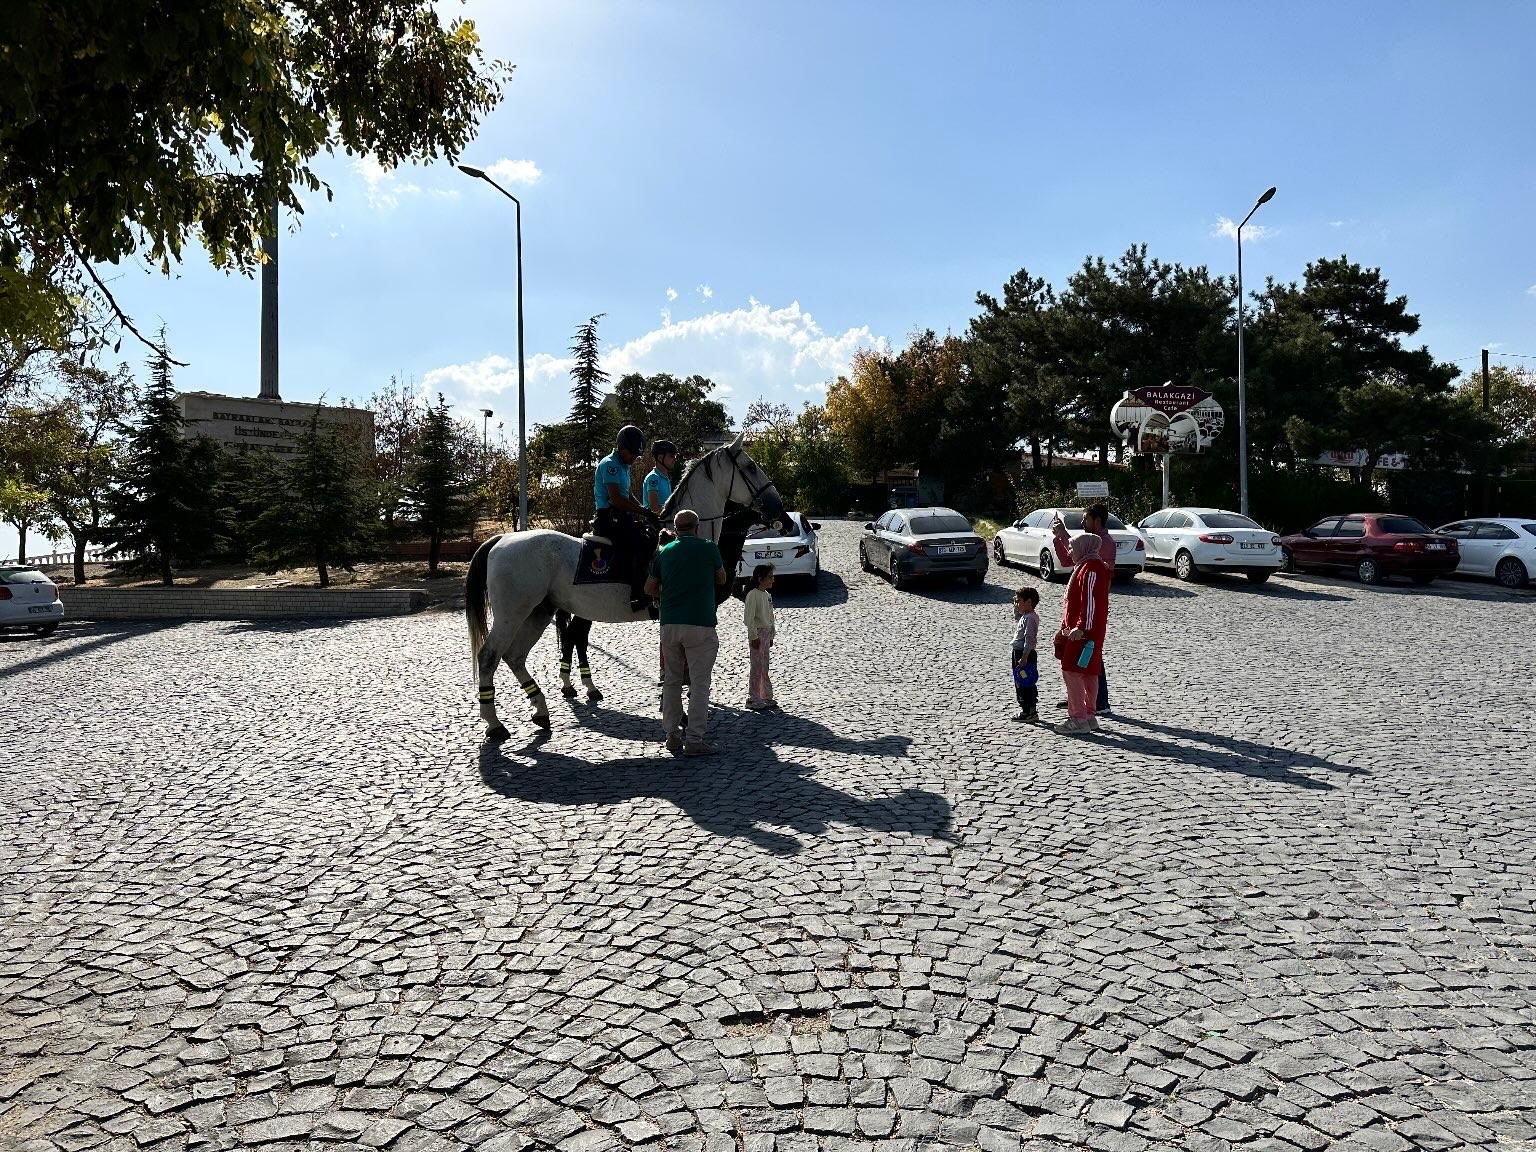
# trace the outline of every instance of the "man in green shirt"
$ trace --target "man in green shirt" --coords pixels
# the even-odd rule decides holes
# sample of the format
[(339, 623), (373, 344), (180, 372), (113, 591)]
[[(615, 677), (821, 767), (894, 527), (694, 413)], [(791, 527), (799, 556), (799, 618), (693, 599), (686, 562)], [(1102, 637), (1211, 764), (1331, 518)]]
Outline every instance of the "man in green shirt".
[[(694, 756), (711, 755), (717, 750), (706, 741), (711, 676), (718, 649), (715, 588), (726, 585), (728, 578), (717, 544), (698, 535), (699, 519), (695, 511), (681, 510), (672, 520), (677, 539), (656, 552), (645, 587), (646, 594), (659, 600), (660, 636), (665, 668), (662, 708), (667, 750)], [(690, 681), (685, 736), (682, 700), (683, 675)]]

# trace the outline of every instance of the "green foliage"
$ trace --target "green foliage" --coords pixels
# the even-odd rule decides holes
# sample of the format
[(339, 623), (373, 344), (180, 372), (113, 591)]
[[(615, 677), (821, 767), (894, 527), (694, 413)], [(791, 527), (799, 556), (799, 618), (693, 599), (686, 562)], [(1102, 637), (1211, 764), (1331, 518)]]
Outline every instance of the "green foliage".
[(669, 439), (678, 447), (681, 460), (691, 459), (699, 453), (704, 437), (729, 429), (731, 422), (723, 404), (710, 397), (717, 385), (706, 377), (693, 374), (682, 379), (666, 372), (648, 376), (632, 373), (619, 378), (611, 396), (618, 409), (617, 424), (633, 423), (645, 432), (649, 440)]
[(426, 407), (418, 391), (409, 380), (392, 377), (388, 385), (371, 395), (367, 406), (374, 414), (375, 443), (374, 447), (378, 497), (386, 527), (392, 528), (403, 509), (414, 444), (422, 426)]
[[(1490, 412), (1497, 425), (1497, 443), (1503, 446), (1536, 447), (1536, 371), (1524, 367), (1512, 368), (1500, 365), (1491, 365), (1489, 373)], [(1481, 408), (1483, 387), (1481, 371), (1470, 373), (1457, 384), (1457, 394), (1471, 405)]]
[(477, 447), (468, 430), (454, 419), (445, 398), (440, 393), (437, 403), (426, 407), (420, 429), (413, 444), (406, 488), (406, 498), (414, 519), (429, 536), (429, 573), (435, 575), (438, 569), (442, 541), (453, 534), (471, 528), (474, 519), (473, 484), (472, 480)]
[(354, 429), (323, 418), (322, 410), (316, 409), (299, 435), (295, 453), (279, 467), (264, 467), (254, 462), (234, 468), (260, 484), (263, 506), (254, 524), (257, 558), (272, 566), (314, 564), (321, 587), (329, 586), (329, 568), (333, 565), (348, 566), (370, 552), (378, 530), (378, 506), (372, 475)]
[(139, 256), (169, 272), (189, 237), (198, 236), (216, 266), (250, 273), (260, 261), (258, 242), (275, 204), (302, 214), (299, 192), (324, 188), (311, 165), (321, 152), (373, 156), (387, 169), (410, 160), (457, 156), (499, 97), (510, 68), (484, 58), (471, 22), (442, 23), (436, 6), (415, 0), (219, 0), (193, 5), (165, 0), (8, 0), (0, 43), (0, 287), (8, 313), (24, 309), (35, 332), (58, 322), (63, 302), (88, 283), (107, 293), (89, 265)]
[(118, 486), (107, 496), (106, 507), (112, 523), (104, 532), (115, 553), (125, 556), (119, 566), (158, 572), (163, 584), (172, 584), (174, 569), (203, 560), (216, 549), (216, 480), (219, 469), (219, 449), (206, 439), (187, 440), (171, 376), (171, 363), (162, 332), (160, 348), (151, 360), (151, 378), (137, 422), (125, 440)]
[(56, 407), (34, 408), (16, 406), (5, 409), (0, 420), (0, 520), (16, 528), (19, 539), (18, 559), (26, 559), (28, 534), (35, 532), (51, 538), (59, 534), (60, 527), (50, 505), (47, 481), (67, 449), (69, 427)]

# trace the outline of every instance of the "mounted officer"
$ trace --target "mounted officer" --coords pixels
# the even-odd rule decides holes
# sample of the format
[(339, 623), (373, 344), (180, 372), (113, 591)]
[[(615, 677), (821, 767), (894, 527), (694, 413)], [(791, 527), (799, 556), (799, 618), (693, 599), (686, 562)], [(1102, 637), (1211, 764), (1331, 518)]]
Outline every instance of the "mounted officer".
[(632, 610), (640, 611), (648, 601), (643, 590), (649, 559), (655, 545), (654, 525), (660, 519), (632, 497), (630, 467), (645, 452), (646, 440), (641, 430), (633, 425), (626, 425), (617, 433), (615, 451), (598, 463), (594, 479), (594, 496), (596, 511), (593, 523), (594, 533), (608, 538), (616, 551), (628, 567)]

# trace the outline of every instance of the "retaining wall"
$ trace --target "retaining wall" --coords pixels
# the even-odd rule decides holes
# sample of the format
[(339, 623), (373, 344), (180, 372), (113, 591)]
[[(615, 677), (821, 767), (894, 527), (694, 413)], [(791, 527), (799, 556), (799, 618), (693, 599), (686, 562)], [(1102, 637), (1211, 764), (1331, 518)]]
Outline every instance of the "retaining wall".
[(247, 589), (74, 587), (63, 583), (58, 589), (68, 619), (124, 620), (147, 619), (279, 619), (370, 617), (403, 615), (418, 612), (427, 605), (426, 593), (417, 589)]

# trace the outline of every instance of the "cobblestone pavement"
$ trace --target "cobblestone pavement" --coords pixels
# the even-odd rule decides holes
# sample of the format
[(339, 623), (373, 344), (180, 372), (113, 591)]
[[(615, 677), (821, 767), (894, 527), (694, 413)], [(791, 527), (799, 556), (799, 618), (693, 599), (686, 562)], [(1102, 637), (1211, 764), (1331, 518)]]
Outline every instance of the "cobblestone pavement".
[[(827, 572), (816, 597), (780, 594), (779, 716), (743, 711), (747, 648), (733, 612), (716, 681), (718, 759), (675, 762), (657, 744), (654, 629), (598, 626), (593, 664), (609, 698), (598, 708), (553, 702), (555, 733), (483, 750), (461, 615), (328, 625), (80, 626), (46, 641), (0, 644), (0, 1148), (365, 1147), (369, 1149), (802, 1149), (917, 1148), (1280, 1149), (1536, 1148), (1536, 803), (1531, 600), (1484, 586), (1366, 588), (1318, 578), (1187, 586), (1153, 575), (1115, 592), (1107, 657), (1120, 716), (1097, 738), (1071, 740), (1011, 721), (1009, 588), (1033, 577), (994, 570), (985, 586), (900, 593), (856, 569), (853, 525), (827, 525)], [(537, 667), (552, 690), (555, 655), (546, 640)], [(1059, 586), (1046, 588), (1043, 616), (1059, 611)]]

